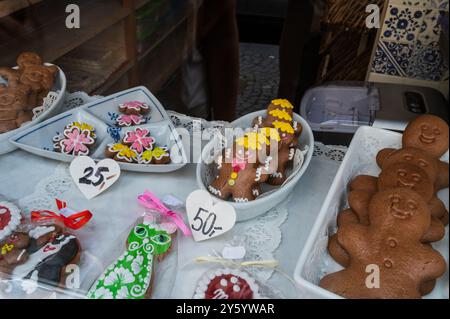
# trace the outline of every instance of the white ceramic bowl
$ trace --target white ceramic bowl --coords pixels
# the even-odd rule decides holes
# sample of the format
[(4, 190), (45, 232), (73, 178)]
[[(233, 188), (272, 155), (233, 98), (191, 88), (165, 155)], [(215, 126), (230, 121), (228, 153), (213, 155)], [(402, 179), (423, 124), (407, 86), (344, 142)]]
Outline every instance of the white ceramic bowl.
[[(283, 186), (266, 196), (261, 197), (251, 202), (243, 203), (227, 202), (235, 208), (238, 222), (251, 219), (263, 214), (286, 200), (308, 167), (310, 163), (314, 149), (314, 138), (313, 133), (308, 123), (301, 117), (298, 114), (294, 114), (294, 120), (301, 124), (303, 129), (299, 139), (299, 147), (303, 148), (308, 145), (308, 151), (304, 159), (304, 162), (301, 168), (291, 180)], [(238, 127), (244, 129), (251, 128), (253, 120), (257, 117), (266, 115), (266, 110), (262, 110), (244, 116), (231, 123), (233, 127)], [(198, 186), (203, 190), (207, 190), (207, 186), (203, 182), (203, 177), (208, 165), (202, 161), (198, 161), (196, 174)], [(208, 154), (211, 154), (215, 141), (211, 141), (204, 148), (202, 152), (202, 158), (208, 158)], [(214, 197), (216, 202), (222, 201), (220, 198)]]
[[(13, 136), (19, 133), (33, 125), (38, 123), (50, 117), (55, 115), (60, 112), (63, 106), (67, 83), (65, 75), (61, 68), (58, 67), (59, 71), (55, 79), (55, 82), (52, 91), (61, 91), (57, 99), (54, 103), (51, 108), (42, 113), (38, 118), (33, 121), (26, 124), (14, 130), (4, 133), (0, 134), (0, 155), (5, 154), (14, 150), (18, 147), (8, 141)], [(4, 82), (2, 77), (0, 77), (0, 83)], [(53, 64), (45, 63), (46, 66), (50, 66)]]

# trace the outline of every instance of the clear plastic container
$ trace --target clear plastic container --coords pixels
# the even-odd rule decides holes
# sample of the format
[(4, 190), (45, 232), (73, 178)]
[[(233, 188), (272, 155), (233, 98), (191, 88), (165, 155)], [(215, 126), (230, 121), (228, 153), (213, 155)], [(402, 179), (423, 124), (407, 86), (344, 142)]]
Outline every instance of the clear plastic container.
[(314, 132), (355, 133), (358, 128), (363, 125), (370, 126), (374, 123), (375, 111), (379, 110), (379, 93), (378, 89), (373, 87), (328, 85), (328, 86), (315, 87), (307, 91), (302, 102), (300, 112), (301, 116), (307, 120)]

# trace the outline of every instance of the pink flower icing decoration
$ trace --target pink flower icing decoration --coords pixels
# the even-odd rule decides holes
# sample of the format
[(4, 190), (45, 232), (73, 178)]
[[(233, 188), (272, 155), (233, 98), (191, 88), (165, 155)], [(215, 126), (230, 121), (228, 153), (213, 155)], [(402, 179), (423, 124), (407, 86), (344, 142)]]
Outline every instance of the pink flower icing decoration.
[(142, 153), (145, 149), (152, 149), (155, 142), (155, 139), (149, 135), (150, 131), (146, 129), (137, 128), (133, 131), (131, 131), (127, 132), (125, 137), (123, 141), (126, 144), (131, 144), (131, 148), (135, 149), (138, 153)]
[(117, 119), (117, 121), (118, 125), (123, 126), (132, 126), (141, 124), (145, 122), (145, 118), (141, 115), (131, 115), (121, 114)]
[(95, 143), (94, 139), (90, 135), (91, 132), (89, 130), (85, 130), (81, 131), (78, 127), (73, 127), (68, 130), (64, 131), (65, 138), (60, 141), (63, 153), (77, 155), (88, 155), (90, 149), (85, 145), (91, 145)]

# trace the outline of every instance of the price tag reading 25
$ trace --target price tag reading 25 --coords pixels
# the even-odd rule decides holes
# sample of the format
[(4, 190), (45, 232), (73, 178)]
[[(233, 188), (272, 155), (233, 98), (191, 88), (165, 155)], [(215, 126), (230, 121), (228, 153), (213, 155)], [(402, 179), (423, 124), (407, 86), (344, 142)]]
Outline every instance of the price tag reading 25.
[(90, 199), (97, 196), (115, 183), (118, 179), (120, 175), (120, 166), (114, 160), (108, 159), (101, 160), (97, 163), (89, 157), (85, 156), (80, 156), (73, 160), (70, 166), (70, 172), (74, 182), (87, 199)]
[(218, 230), (223, 230), (223, 227), (219, 226), (216, 226), (217, 216), (215, 213), (209, 211), (202, 208), (199, 208), (195, 216), (191, 225), (191, 229), (197, 232), (201, 232), (202, 234), (211, 238)]

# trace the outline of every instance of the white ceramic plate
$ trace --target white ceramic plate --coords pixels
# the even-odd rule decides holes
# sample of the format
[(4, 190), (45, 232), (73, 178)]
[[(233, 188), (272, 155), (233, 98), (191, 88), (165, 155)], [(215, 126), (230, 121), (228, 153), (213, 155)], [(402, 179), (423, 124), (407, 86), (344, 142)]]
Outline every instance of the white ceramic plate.
[[(13, 136), (42, 121), (60, 112), (63, 106), (66, 89), (66, 78), (64, 73), (58, 66), (59, 70), (58, 75), (56, 76), (54, 85), (51, 91), (57, 92), (59, 91), (58, 97), (51, 107), (40, 115), (40, 116), (33, 121), (26, 124), (14, 130), (4, 133), (0, 134), (0, 155), (5, 154), (14, 150), (18, 147), (8, 141)], [(0, 83), (4, 83), (3, 77), (0, 77)], [(53, 64), (48, 63), (45, 63), (45, 65), (49, 66)]]
[[(137, 127), (123, 128), (117, 128), (90, 113), (91, 110), (95, 109), (97, 115), (106, 114), (112, 110), (111, 102), (124, 97), (125, 101), (138, 100), (148, 103), (157, 114), (158, 121), (142, 125), (136, 126), (149, 129), (151, 134), (156, 140), (156, 145), (161, 146), (167, 146), (171, 153), (172, 164), (163, 165), (147, 165), (139, 164), (119, 163), (122, 169), (130, 171), (161, 173), (175, 171), (187, 164), (187, 158), (179, 135), (169, 118), (166, 112), (149, 91), (143, 87), (136, 88), (117, 93), (111, 96), (100, 99), (81, 107), (65, 112), (22, 131), (11, 138), (10, 142), (14, 145), (33, 154), (57, 160), (68, 162), (72, 161), (75, 156), (67, 155), (53, 151), (53, 137), (62, 132), (65, 126), (74, 121), (85, 122), (93, 126), (96, 130), (97, 139), (95, 144), (91, 149), (89, 156), (95, 159), (101, 159), (105, 158), (105, 151), (107, 144), (115, 142), (122, 138), (126, 131), (130, 130)], [(143, 101), (144, 96), (149, 99)]]
[[(245, 203), (228, 202), (235, 208), (237, 215), (237, 221), (245, 221), (265, 213), (285, 200), (290, 194), (308, 167), (312, 158), (314, 147), (314, 138), (313, 133), (308, 123), (301, 117), (297, 114), (294, 114), (294, 120), (301, 124), (303, 129), (299, 139), (299, 149), (307, 149), (301, 168), (293, 175), (289, 176), (288, 180), (283, 186), (270, 189), (270, 193), (263, 193), (260, 197), (253, 201)], [(255, 112), (242, 117), (231, 123), (233, 127), (238, 127), (245, 130), (252, 127), (253, 120), (257, 117), (266, 115), (266, 110)], [(197, 166), (197, 184), (202, 189), (207, 190), (206, 182), (208, 173), (209, 165), (200, 160)], [(216, 155), (212, 154), (215, 140), (207, 144), (203, 150), (202, 158), (208, 158)], [(221, 199), (214, 197), (215, 201), (222, 201)]]
[[(334, 234), (336, 230), (336, 221), (337, 215), (346, 205), (348, 183), (357, 175), (366, 174), (378, 176), (380, 172), (375, 160), (378, 152), (384, 148), (400, 148), (402, 134), (370, 127), (360, 127), (356, 133), (341, 165), (336, 175), (309, 237), (299, 259), (294, 275), (295, 280), (299, 287), (302, 298), (341, 298), (317, 285), (326, 274), (338, 271), (342, 269), (328, 254), (327, 249), (329, 234)], [(436, 287), (433, 292), (424, 298), (430, 298), (449, 299), (448, 285), (449, 281), (448, 267), (446, 273), (438, 279)], [(448, 264), (449, 258), (449, 239), (447, 226), (445, 238), (439, 242), (432, 245), (444, 256)], [(439, 198), (443, 200), (448, 210), (449, 198), (449, 192), (447, 188), (438, 193)], [(448, 153), (441, 159), (448, 162)]]

